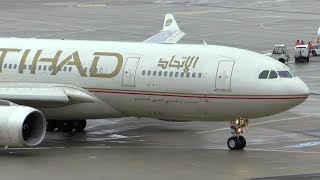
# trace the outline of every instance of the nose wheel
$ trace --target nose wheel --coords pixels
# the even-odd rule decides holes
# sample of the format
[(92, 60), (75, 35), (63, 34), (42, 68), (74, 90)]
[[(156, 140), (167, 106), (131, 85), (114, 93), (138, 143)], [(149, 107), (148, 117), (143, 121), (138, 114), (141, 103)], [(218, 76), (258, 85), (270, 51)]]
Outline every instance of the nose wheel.
[(232, 129), (232, 132), (231, 132), (233, 136), (228, 139), (227, 142), (227, 146), (228, 146), (230, 150), (239, 150), (243, 149), (246, 145), (246, 140), (243, 136), (239, 135), (241, 134), (245, 131), (244, 130), (248, 125), (248, 119), (243, 118), (239, 118), (235, 120), (230, 122), (230, 129)]

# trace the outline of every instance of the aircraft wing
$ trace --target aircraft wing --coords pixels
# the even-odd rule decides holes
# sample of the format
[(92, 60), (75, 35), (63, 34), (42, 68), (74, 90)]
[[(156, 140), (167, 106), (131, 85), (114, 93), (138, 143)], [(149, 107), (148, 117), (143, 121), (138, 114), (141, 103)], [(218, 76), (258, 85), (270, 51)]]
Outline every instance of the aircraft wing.
[(163, 29), (157, 34), (151, 37), (144, 41), (144, 42), (151, 43), (166, 43), (173, 44), (178, 42), (185, 34), (179, 27), (176, 22), (172, 14), (166, 14), (165, 17), (163, 25)]
[(38, 83), (0, 83), (0, 99), (10, 101), (22, 105), (37, 104), (42, 107), (42, 106), (46, 106), (46, 107), (54, 105), (55, 107), (60, 106), (65, 106), (71, 104), (82, 103), (95, 102), (99, 100), (96, 97), (84, 89), (79, 87), (62, 84)]

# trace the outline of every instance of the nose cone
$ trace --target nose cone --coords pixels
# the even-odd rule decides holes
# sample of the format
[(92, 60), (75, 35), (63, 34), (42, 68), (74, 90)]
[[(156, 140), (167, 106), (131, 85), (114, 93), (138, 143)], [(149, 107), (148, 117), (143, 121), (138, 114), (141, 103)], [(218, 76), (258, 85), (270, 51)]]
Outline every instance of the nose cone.
[(295, 82), (296, 83), (292, 83), (292, 85), (290, 89), (287, 90), (291, 92), (292, 93), (290, 93), (293, 97), (292, 101), (290, 101), (291, 108), (292, 108), (302, 103), (309, 97), (310, 93), (310, 91), (308, 87), (300, 78), (297, 77), (293, 79)]
[(308, 87), (301, 79), (297, 77), (297, 84), (296, 88), (297, 94), (305, 95), (306, 97), (306, 98), (310, 95), (310, 91)]

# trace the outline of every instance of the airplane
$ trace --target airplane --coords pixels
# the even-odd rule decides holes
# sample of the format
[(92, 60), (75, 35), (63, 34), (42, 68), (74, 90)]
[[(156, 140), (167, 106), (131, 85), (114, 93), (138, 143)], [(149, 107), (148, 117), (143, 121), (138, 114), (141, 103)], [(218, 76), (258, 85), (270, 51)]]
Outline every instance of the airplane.
[(308, 97), (310, 92), (306, 84), (298, 77), (292, 74), (287, 66), (267, 56), (250, 51), (237, 48), (205, 44), (177, 44), (185, 34), (179, 27), (172, 14), (166, 14), (163, 25), (163, 29), (157, 34), (142, 42), (116, 42), (49, 39), (19, 38), (0, 38), (0, 145), (11, 147), (31, 147), (39, 145), (44, 138), (46, 131), (53, 131), (57, 129), (65, 132), (85, 130), (87, 119), (113, 118), (128, 117), (143, 117), (154, 118), (167, 121), (229, 121), (232, 135), (227, 142), (227, 146), (232, 150), (243, 149), (246, 145), (246, 139), (241, 135), (248, 125), (248, 119), (270, 116), (290, 109), (304, 102)]

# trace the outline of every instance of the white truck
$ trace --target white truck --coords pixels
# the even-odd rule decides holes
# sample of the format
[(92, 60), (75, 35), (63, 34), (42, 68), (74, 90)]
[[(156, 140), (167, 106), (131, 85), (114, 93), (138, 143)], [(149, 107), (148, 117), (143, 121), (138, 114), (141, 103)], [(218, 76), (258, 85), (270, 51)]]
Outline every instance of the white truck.
[(283, 63), (288, 62), (290, 59), (286, 45), (282, 44), (278, 44), (280, 45), (275, 45), (272, 51), (272, 53), (270, 53), (266, 54), (266, 55), (271, 57)]
[(308, 45), (297, 45), (294, 50), (294, 55), (295, 61), (296, 63), (305, 62), (309, 62), (310, 58), (310, 51), (308, 47)]

